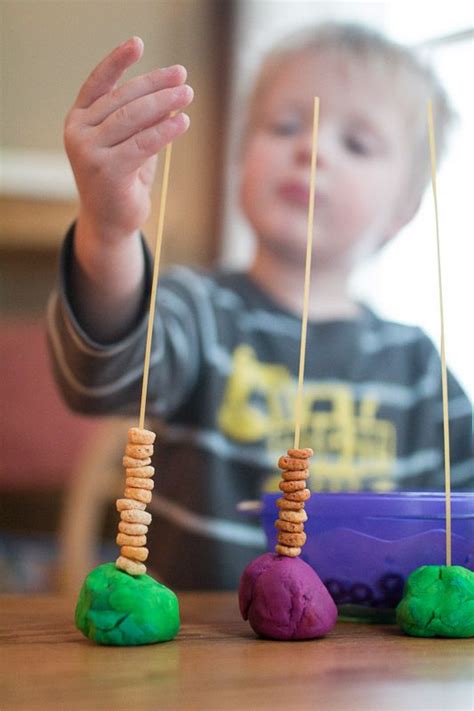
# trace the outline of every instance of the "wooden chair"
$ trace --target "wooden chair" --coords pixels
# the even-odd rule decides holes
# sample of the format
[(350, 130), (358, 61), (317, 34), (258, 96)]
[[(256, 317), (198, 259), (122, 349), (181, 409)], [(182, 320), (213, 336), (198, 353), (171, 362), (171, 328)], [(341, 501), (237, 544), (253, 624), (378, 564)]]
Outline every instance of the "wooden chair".
[(61, 591), (70, 594), (77, 594), (87, 574), (97, 563), (102, 530), (106, 512), (112, 501), (123, 493), (123, 481), (121, 461), (126, 441), (127, 432), (130, 422), (123, 419), (108, 419), (103, 422), (94, 436), (90, 440), (81, 458), (77, 463), (65, 498), (59, 533), (58, 583)]

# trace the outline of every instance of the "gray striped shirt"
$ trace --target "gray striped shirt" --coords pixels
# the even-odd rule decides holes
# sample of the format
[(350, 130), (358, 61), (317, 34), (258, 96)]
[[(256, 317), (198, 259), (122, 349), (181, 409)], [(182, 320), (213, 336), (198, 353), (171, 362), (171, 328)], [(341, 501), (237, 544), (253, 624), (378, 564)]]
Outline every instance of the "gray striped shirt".
[[(160, 421), (155, 463), (159, 473), (151, 509), (163, 521), (156, 524), (156, 547), (151, 539), (150, 561), (162, 578), (175, 588), (236, 588), (243, 567), (265, 547), (261, 528), (235, 511), (239, 500), (260, 498), (262, 490), (274, 490), (278, 480), (276, 460), (293, 443), (295, 399), (301, 325), (300, 319), (278, 307), (245, 273), (202, 273), (179, 266), (160, 277), (151, 364), (147, 413)], [(444, 477), (440, 362), (436, 349), (420, 329), (382, 320), (364, 307), (358, 319), (308, 323), (301, 446), (311, 446), (315, 452), (311, 472), (311, 486), (314, 490), (442, 490)], [(94, 342), (77, 322), (69, 296), (69, 274), (73, 236), (70, 232), (63, 247), (60, 287), (52, 296), (49, 308), (49, 341), (56, 379), (66, 400), (73, 409), (88, 414), (137, 414), (139, 404), (147, 317), (145, 311), (133, 331), (118, 343), (105, 345)], [(454, 491), (474, 488), (471, 404), (452, 374), (448, 375), (452, 482)], [(150, 257), (146, 253), (148, 278), (151, 270)]]

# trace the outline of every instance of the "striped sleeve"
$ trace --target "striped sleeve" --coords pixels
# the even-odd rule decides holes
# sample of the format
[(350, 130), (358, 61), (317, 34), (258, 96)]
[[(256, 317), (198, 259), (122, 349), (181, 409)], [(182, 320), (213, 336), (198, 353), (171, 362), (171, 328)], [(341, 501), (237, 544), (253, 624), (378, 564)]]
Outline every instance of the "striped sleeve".
[[(106, 345), (95, 342), (81, 327), (68, 297), (73, 235), (72, 229), (64, 242), (60, 263), (60, 278), (57, 290), (52, 294), (48, 305), (47, 324), (48, 344), (56, 380), (65, 401), (73, 410), (86, 414), (125, 414), (136, 413), (141, 393), (148, 313), (144, 311), (134, 329), (118, 342)], [(163, 417), (171, 414), (182, 405), (193, 388), (199, 371), (202, 349), (201, 324), (199, 320), (199, 308), (195, 303), (195, 296), (183, 279), (177, 279), (171, 274), (160, 279), (152, 345), (147, 407), (149, 414)], [(148, 278), (151, 272), (151, 257), (144, 245)]]

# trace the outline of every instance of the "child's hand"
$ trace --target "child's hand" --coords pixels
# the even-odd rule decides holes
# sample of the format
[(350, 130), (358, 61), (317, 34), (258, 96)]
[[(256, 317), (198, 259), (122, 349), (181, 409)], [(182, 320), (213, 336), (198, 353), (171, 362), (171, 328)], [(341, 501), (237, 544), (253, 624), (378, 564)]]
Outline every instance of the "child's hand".
[(192, 89), (185, 84), (186, 70), (181, 65), (155, 70), (117, 86), (118, 81), (127, 68), (140, 59), (143, 51), (143, 42), (138, 38), (132, 38), (115, 49), (100, 62), (82, 86), (77, 98), (66, 119), (64, 137), (66, 150), (74, 173), (80, 196), (80, 220), (88, 225), (95, 233), (114, 240), (130, 235), (142, 226), (150, 212), (150, 191), (156, 167), (156, 153), (170, 141), (186, 131), (189, 125), (189, 118), (181, 112), (170, 118), (170, 112), (179, 111), (189, 104), (193, 97)]

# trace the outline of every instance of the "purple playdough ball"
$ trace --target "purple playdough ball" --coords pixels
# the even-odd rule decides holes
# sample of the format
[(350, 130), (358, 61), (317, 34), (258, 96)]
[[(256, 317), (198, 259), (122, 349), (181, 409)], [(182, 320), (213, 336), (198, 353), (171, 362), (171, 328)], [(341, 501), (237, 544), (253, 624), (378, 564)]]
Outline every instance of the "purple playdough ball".
[(331, 596), (314, 570), (300, 558), (293, 558), (267, 553), (253, 560), (245, 569), (241, 577), (239, 588), (239, 604), (242, 617), (249, 620), (250, 625), (257, 635), (278, 640), (300, 640), (321, 637), (328, 633), (336, 623), (337, 615), (337, 608)]

